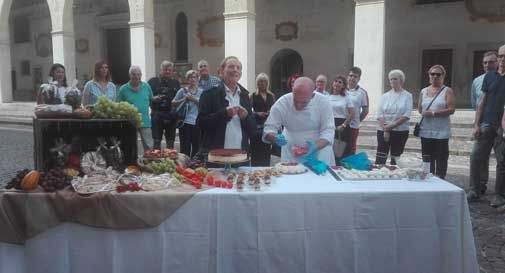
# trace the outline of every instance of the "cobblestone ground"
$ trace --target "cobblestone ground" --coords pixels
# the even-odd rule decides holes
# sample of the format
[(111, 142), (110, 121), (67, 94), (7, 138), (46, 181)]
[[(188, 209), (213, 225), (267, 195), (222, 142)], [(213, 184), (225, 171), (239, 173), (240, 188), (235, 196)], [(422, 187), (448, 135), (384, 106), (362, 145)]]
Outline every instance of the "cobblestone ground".
[[(469, 203), (479, 264), (481, 269), (481, 273), (505, 273), (505, 211), (501, 211), (489, 207), (489, 203), (488, 199), (492, 197), (492, 191), (480, 203)], [(33, 138), (31, 128), (22, 126), (12, 126), (0, 125), (0, 139), (1, 143), (0, 150), (0, 187), (10, 179), (14, 175), (17, 170), (33, 167)], [(447, 179), (451, 183), (467, 189), (468, 181), (468, 156), (452, 156), (451, 154)], [(417, 156), (417, 153), (407, 153), (403, 156), (410, 157)], [(488, 188), (494, 189), (494, 179), (491, 179), (490, 184)], [(367, 151), (372, 160), (374, 157), (374, 151)], [(493, 158), (490, 163), (491, 167), (495, 165)], [(494, 172), (490, 172), (490, 177), (494, 178)], [(274, 157), (272, 161), (278, 161), (278, 158)]]

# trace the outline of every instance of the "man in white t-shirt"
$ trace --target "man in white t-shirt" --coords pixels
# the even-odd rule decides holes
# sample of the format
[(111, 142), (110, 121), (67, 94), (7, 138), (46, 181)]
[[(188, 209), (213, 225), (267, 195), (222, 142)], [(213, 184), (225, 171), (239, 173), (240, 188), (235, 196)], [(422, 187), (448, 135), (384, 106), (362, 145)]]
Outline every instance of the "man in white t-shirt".
[(358, 85), (361, 75), (361, 69), (358, 67), (353, 67), (349, 70), (348, 79), (347, 77), (348, 85), (348, 93), (354, 106), (355, 111), (355, 115), (350, 125), (352, 134), (351, 145), (348, 145), (344, 154), (345, 155), (355, 154), (357, 144), (357, 140), (359, 133), (360, 122), (364, 120), (368, 114), (369, 108), (369, 103), (367, 91)]

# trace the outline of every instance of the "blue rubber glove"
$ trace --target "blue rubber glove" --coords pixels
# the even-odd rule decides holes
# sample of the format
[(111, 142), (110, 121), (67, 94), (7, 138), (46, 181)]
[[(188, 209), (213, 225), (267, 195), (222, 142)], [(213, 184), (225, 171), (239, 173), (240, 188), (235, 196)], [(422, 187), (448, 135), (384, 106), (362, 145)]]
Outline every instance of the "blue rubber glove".
[(304, 163), (305, 166), (318, 175), (320, 175), (326, 172), (328, 168), (328, 165), (324, 162), (320, 160), (316, 159), (312, 159)]
[(299, 157), (299, 161), (303, 163), (310, 161), (317, 160), (317, 151), (318, 151), (317, 147), (315, 143), (311, 141), (307, 141), (308, 151), (307, 153)]
[(281, 147), (287, 144), (287, 141), (284, 135), (282, 134), (277, 134), (277, 136), (275, 138), (275, 144), (279, 146), (280, 147)]

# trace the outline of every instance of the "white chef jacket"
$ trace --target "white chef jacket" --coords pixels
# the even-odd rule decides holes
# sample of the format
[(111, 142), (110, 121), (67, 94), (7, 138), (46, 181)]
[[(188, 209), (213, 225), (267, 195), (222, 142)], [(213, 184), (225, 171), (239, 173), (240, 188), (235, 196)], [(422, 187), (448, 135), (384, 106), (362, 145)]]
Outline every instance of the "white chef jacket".
[(297, 161), (291, 152), (294, 145), (304, 145), (307, 141), (311, 141), (315, 142), (320, 139), (326, 139), (330, 144), (318, 151), (317, 158), (331, 166), (335, 165), (334, 156), (332, 148), (335, 128), (332, 109), (327, 96), (314, 92), (314, 96), (309, 103), (304, 109), (299, 111), (295, 109), (292, 93), (288, 93), (277, 100), (270, 110), (270, 114), (265, 123), (263, 138), (265, 142), (265, 136), (270, 133), (277, 133), (280, 128), (284, 126), (283, 133), (285, 136), (288, 144), (283, 146), (281, 150), (281, 160), (287, 162)]

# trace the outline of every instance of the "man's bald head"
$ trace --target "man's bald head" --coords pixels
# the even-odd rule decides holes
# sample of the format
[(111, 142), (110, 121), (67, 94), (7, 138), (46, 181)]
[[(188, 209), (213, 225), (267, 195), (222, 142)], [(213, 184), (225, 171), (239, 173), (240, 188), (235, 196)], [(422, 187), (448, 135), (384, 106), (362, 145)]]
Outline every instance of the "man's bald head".
[(296, 79), (293, 85), (293, 97), (295, 109), (299, 111), (304, 109), (309, 103), (313, 96), (314, 85), (315, 85), (311, 78), (305, 77), (301, 77)]

